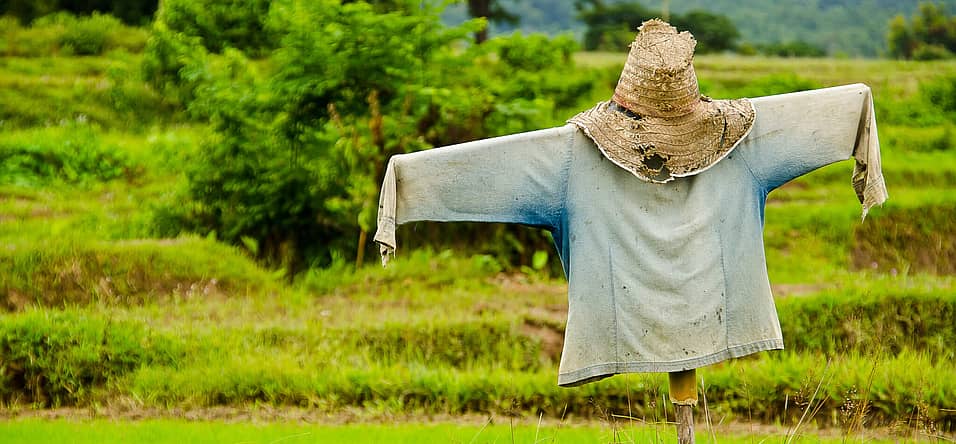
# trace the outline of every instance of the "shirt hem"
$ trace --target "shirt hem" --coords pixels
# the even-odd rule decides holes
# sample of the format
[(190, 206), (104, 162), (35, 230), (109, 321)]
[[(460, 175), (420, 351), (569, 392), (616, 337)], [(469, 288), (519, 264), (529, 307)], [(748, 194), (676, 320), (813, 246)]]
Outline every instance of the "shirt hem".
[(564, 387), (572, 387), (606, 378), (616, 374), (627, 373), (674, 372), (688, 370), (716, 363), (727, 359), (736, 358), (762, 351), (784, 349), (783, 339), (769, 339), (731, 347), (712, 354), (685, 360), (662, 362), (614, 362), (595, 365), (566, 373), (560, 373), (558, 377), (558, 385)]

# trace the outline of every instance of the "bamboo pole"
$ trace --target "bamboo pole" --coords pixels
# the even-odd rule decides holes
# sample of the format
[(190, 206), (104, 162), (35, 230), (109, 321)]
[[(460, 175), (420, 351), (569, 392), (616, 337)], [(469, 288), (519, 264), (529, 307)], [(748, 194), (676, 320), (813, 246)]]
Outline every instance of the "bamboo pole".
[(676, 425), (678, 437), (678, 444), (695, 444), (693, 408), (697, 403), (698, 398), (696, 386), (696, 369), (691, 369), (685, 371), (669, 373), (669, 386), (670, 400), (674, 404), (675, 410)]

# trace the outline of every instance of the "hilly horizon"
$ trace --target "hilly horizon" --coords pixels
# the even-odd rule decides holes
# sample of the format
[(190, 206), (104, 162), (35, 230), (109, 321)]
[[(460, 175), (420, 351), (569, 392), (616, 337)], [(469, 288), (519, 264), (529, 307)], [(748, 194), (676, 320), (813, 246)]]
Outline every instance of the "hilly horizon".
[[(886, 35), (889, 21), (898, 14), (903, 14), (908, 19), (917, 8), (921, 0), (818, 0), (778, 2), (771, 0), (687, 0), (669, 1), (655, 0), (637, 2), (650, 9), (660, 11), (663, 17), (665, 8), (672, 14), (681, 14), (694, 9), (726, 15), (735, 25), (740, 33), (738, 43), (763, 44), (802, 41), (823, 49), (829, 56), (848, 57), (883, 57), (887, 51)], [(506, 10), (520, 17), (520, 22), (516, 26), (494, 23), (490, 25), (491, 35), (507, 34), (512, 32), (557, 34), (572, 33), (580, 40), (586, 26), (576, 18), (575, 0), (501, 0)], [(456, 4), (449, 6), (444, 15), (447, 23), (459, 23), (467, 17), (464, 4)], [(951, 14), (956, 13), (956, 0), (936, 0)], [(619, 0), (612, 0), (605, 3), (624, 3)]]

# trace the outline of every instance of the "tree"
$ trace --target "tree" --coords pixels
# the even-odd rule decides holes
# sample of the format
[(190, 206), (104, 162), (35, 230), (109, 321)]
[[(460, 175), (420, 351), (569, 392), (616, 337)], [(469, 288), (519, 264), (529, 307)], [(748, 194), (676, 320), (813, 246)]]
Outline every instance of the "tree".
[[(489, 21), (494, 22), (500, 22), (512, 24), (517, 24), (521, 19), (505, 9), (498, 0), (468, 0), (467, 9), (470, 16), (476, 18), (484, 18)], [(486, 41), (488, 37), (487, 25), (479, 30), (475, 32), (475, 42), (480, 44)]]
[[(461, 45), (482, 23), (474, 20), (456, 28), (443, 28), (436, 10), (420, 8), (418, 0), (395, 0), (411, 6), (396, 10), (363, 2), (342, 3), (337, 0), (272, 0), (264, 21), (276, 48), (263, 56), (253, 47), (244, 49), (227, 47), (219, 53), (208, 51), (188, 29), (178, 33), (157, 25), (150, 39), (160, 42), (152, 58), (161, 77), (176, 79), (189, 91), (189, 114), (210, 122), (212, 131), (199, 154), (188, 163), (188, 193), (183, 203), (162, 213), (171, 228), (214, 235), (225, 241), (246, 246), (267, 263), (295, 272), (303, 267), (363, 256), (368, 248), (368, 235), (374, 227), (379, 187), (390, 155), (559, 124), (571, 113), (564, 108), (580, 109), (576, 99), (587, 96), (595, 81), (586, 71), (568, 73), (576, 45), (570, 37), (557, 38), (512, 36), (495, 38), (482, 45)], [(534, 242), (508, 242), (508, 231), (498, 229), (494, 236), (473, 236), (503, 245), (498, 251), (544, 243), (545, 237), (538, 234)], [(173, 229), (159, 234), (176, 235)]]
[(889, 54), (897, 58), (907, 59), (911, 58), (916, 45), (916, 40), (908, 26), (905, 18), (902, 14), (898, 14), (890, 21), (887, 37)]
[(680, 30), (691, 31), (698, 43), (696, 49), (697, 53), (709, 53), (733, 50), (736, 46), (736, 41), (740, 35), (736, 27), (727, 16), (699, 10), (693, 10), (683, 14), (673, 16), (671, 23)]
[[(661, 15), (635, 2), (627, 2), (606, 4), (601, 0), (578, 0), (576, 4), (580, 18), (587, 26), (584, 38), (584, 48), (591, 50), (599, 49), (615, 51), (622, 51), (634, 38), (636, 30), (642, 22)], [(680, 15), (672, 14), (669, 22), (682, 31), (690, 31), (698, 42), (697, 53), (704, 53), (730, 50), (734, 49), (739, 33), (734, 24), (725, 16), (698, 10), (694, 10)]]
[(375, 197), (389, 155), (419, 149), (424, 145), (415, 136), (416, 114), (430, 95), (420, 93), (430, 61), (468, 31), (444, 32), (435, 14), (378, 13), (370, 4), (286, 0), (273, 2), (268, 15), (269, 25), (280, 43), (272, 57), (273, 75), (262, 79), (244, 74), (251, 65), (240, 51), (227, 51), (239, 68), (210, 73), (209, 80), (196, 88), (196, 97), (189, 107), (211, 121), (215, 134), (189, 172), (190, 194), (196, 204), (190, 217), (225, 240), (236, 243), (253, 240), (262, 259), (293, 271), (311, 263), (328, 264), (335, 256), (356, 250), (356, 237), (363, 237), (374, 225)]
[(950, 58), (956, 53), (956, 15), (949, 14), (944, 5), (930, 2), (921, 2), (909, 24), (901, 14), (894, 17), (889, 24), (887, 35), (888, 48), (890, 55), (897, 58), (922, 60)]
[(600, 50), (622, 51), (633, 40), (636, 29), (644, 21), (657, 16), (658, 15), (638, 3), (632, 2), (615, 3), (607, 5), (601, 0), (578, 0), (575, 5), (578, 10), (578, 17), (586, 24), (587, 28), (584, 37), (584, 47), (588, 50)]

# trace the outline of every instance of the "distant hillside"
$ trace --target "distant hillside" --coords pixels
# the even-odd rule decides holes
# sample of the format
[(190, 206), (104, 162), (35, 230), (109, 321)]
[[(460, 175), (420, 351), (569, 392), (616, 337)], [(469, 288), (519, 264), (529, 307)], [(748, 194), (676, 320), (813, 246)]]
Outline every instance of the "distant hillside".
[[(910, 16), (921, 0), (812, 0), (790, 1), (762, 0), (674, 0), (669, 2), (670, 13), (682, 13), (695, 8), (728, 15), (740, 30), (742, 42), (757, 43), (769, 43), (801, 40), (823, 48), (831, 55), (877, 57), (885, 54), (887, 24), (892, 17), (900, 13)], [(570, 32), (580, 36), (585, 26), (577, 21), (574, 0), (502, 0), (507, 9), (521, 16), (522, 22), (516, 28), (523, 32), (543, 32), (551, 34)], [(450, 23), (465, 19), (465, 7), (459, 4), (449, 8), (445, 17)], [(937, 0), (952, 13), (956, 13), (956, 0)], [(492, 25), (492, 33), (512, 32), (514, 27)], [(661, 8), (664, 2), (660, 0), (639, 2), (648, 7)]]

